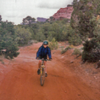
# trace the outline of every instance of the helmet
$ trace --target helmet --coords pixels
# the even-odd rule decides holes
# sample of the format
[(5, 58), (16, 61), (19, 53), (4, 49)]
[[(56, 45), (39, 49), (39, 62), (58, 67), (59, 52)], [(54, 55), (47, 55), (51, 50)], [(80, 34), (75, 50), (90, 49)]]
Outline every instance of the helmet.
[(46, 41), (43, 41), (43, 45), (48, 45), (48, 41), (44, 40)]

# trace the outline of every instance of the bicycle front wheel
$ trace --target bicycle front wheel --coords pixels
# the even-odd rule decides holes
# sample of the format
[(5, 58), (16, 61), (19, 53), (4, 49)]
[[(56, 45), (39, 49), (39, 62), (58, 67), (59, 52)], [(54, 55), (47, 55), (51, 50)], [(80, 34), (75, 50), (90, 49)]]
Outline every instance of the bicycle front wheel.
[(40, 83), (42, 87), (44, 85), (45, 77), (45, 72), (43, 67), (42, 70), (40, 77)]

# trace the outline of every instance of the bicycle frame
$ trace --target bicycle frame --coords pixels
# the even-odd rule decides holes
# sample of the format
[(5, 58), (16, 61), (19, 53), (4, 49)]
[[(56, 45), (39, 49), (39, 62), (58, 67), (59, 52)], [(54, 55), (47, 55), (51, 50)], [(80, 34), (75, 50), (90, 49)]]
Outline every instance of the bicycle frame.
[(42, 68), (44, 68), (45, 70), (44, 61), (42, 61), (40, 69), (40, 75), (42, 75)]
[(45, 77), (45, 68), (44, 61), (47, 61), (49, 59), (43, 60), (45, 59), (40, 59), (38, 60), (42, 60), (41, 66), (40, 69), (40, 83), (42, 87), (44, 85)]

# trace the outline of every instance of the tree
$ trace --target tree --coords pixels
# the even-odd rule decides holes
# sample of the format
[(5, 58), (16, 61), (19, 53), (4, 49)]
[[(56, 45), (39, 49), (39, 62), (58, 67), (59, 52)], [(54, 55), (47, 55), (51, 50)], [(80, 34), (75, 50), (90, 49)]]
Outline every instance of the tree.
[(31, 40), (32, 36), (31, 38), (32, 34), (31, 34), (29, 29), (25, 29), (23, 26), (23, 28), (21, 27), (15, 26), (15, 30), (16, 36), (17, 37), (16, 40), (20, 46), (22, 46), (28, 44), (28, 42)]
[(76, 8), (78, 4), (78, 0), (73, 0), (72, 5), (73, 3), (73, 8), (75, 9)]
[(52, 15), (50, 18), (50, 21), (54, 21), (55, 19)]
[(35, 22), (35, 18), (30, 17), (32, 16), (27, 16), (27, 17), (23, 19), (23, 24), (26, 25), (24, 24), (31, 26), (32, 23)]
[(50, 24), (46, 23), (44, 25), (43, 23), (42, 29), (41, 29), (46, 39), (47, 37), (48, 39), (48, 33), (50, 29)]
[(10, 22), (6, 23), (7, 22), (1, 22), (0, 31), (0, 55), (2, 55), (2, 54), (8, 59), (13, 59), (13, 58), (18, 56), (19, 52), (18, 51), (18, 45), (16, 41), (15, 42), (16, 38), (16, 37), (14, 29), (14, 25)]
[(36, 35), (38, 28), (39, 30), (39, 26), (36, 22), (35, 24), (32, 24), (30, 30), (31, 28), (32, 34), (33, 32), (35, 36)]
[(37, 34), (36, 33), (35, 38), (37, 41), (41, 41), (44, 42), (42, 41), (46, 39), (44, 34), (40, 31), (42, 30), (39, 30)]
[[(80, 0), (79, 2), (75, 3), (74, 4), (74, 9), (75, 7), (73, 14), (72, 13), (71, 24), (72, 28), (76, 30), (75, 31), (80, 33), (82, 36), (87, 37), (85, 36), (92, 37), (92, 39), (90, 40), (88, 40), (84, 39), (86, 40), (84, 44), (83, 43), (83, 48), (82, 59), (84, 62), (87, 61), (91, 62), (95, 62), (99, 60), (100, 60), (100, 39), (98, 35), (99, 31), (99, 28), (96, 32), (97, 27), (96, 16), (98, 15), (99, 9), (99, 0)], [(75, 6), (76, 3), (79, 6)], [(75, 1), (77, 0), (73, 0)]]
[(93, 3), (94, 0), (90, 1), (91, 0), (80, 0), (78, 3), (77, 0), (74, 0), (73, 7), (74, 5), (74, 9), (71, 19), (71, 25), (74, 30), (75, 28), (75, 31), (80, 33), (83, 37), (84, 36), (90, 35), (88, 36), (93, 37), (93, 32), (95, 28), (96, 24), (95, 16), (96, 14), (96, 10), (98, 9), (95, 9), (96, 5), (94, 1)]

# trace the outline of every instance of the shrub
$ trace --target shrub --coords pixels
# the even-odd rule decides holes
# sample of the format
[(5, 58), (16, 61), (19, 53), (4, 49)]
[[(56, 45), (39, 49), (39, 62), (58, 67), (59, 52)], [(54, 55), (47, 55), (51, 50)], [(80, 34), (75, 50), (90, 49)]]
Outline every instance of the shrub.
[(85, 63), (85, 61), (91, 62), (95, 62), (100, 60), (100, 45), (97, 40), (98, 39), (93, 38), (95, 39), (93, 39), (89, 41), (88, 40), (83, 44), (84, 46), (82, 55), (82, 59)]
[(16, 42), (17, 41), (20, 47), (21, 46), (28, 44), (28, 43), (31, 39), (31, 34), (29, 30), (29, 29), (22, 28), (17, 26), (15, 26), (15, 30), (17, 38)]
[(33, 43), (38, 43), (38, 41), (37, 40), (33, 40)]
[(69, 37), (68, 41), (69, 39), (69, 44), (72, 45), (77, 46), (81, 44), (82, 42), (81, 38), (77, 35), (74, 35), (70, 37)]
[(19, 52), (18, 51), (18, 48), (19, 50), (17, 42), (15, 41), (17, 37), (16, 36), (13, 23), (9, 22), (5, 23), (7, 22), (1, 22), (0, 29), (0, 55), (4, 55), (5, 58), (9, 59), (13, 59), (13, 58), (18, 56)]
[(28, 45), (31, 45), (35, 43), (39, 43), (38, 42), (37, 40), (30, 40), (28, 43)]
[(93, 32), (96, 26), (96, 21), (94, 17), (96, 14), (97, 16), (97, 8), (99, 8), (100, 2), (99, 4), (99, 0), (92, 0), (94, 1), (88, 0), (74, 0), (73, 4), (74, 10), (71, 17), (71, 25), (75, 31), (78, 31), (82, 36), (87, 37), (85, 36), (93, 37), (93, 35), (94, 37)]
[(28, 45), (32, 45), (34, 42), (34, 40), (30, 40), (28, 43)]
[(62, 49), (61, 54), (64, 54), (67, 50), (71, 49), (73, 49), (69, 46), (64, 49)]
[(58, 43), (55, 39), (54, 37), (50, 43), (49, 41), (49, 46), (51, 50), (53, 50), (58, 48)]
[(70, 48), (74, 48), (74, 46), (73, 45), (69, 45)]
[(41, 23), (37, 22), (37, 23), (30, 25), (32, 26), (26, 25), (17, 25), (21, 28), (24, 28), (29, 30), (32, 35), (31, 36), (32, 40), (36, 40), (40, 41), (47, 40), (52, 41), (52, 38), (54, 38), (58, 41), (63, 41), (68, 40), (69, 35), (71, 37), (74, 33), (74, 31), (70, 25), (70, 23), (67, 23), (67, 19), (65, 19), (61, 21), (57, 21), (49, 22)]
[(73, 55), (81, 55), (82, 53), (80, 49), (75, 48), (73, 52)]
[(37, 34), (35, 36), (35, 40), (39, 41), (40, 42), (46, 39), (44, 34), (39, 30)]

